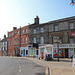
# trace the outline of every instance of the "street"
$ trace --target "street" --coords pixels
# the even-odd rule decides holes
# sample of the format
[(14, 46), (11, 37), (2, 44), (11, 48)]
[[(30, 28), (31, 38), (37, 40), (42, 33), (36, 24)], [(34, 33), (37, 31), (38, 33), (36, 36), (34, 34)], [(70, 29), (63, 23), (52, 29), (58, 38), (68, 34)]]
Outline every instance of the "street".
[(11, 57), (0, 57), (0, 75), (45, 75), (45, 68), (30, 61), (24, 58), (20, 58), (16, 57), (17, 58)]

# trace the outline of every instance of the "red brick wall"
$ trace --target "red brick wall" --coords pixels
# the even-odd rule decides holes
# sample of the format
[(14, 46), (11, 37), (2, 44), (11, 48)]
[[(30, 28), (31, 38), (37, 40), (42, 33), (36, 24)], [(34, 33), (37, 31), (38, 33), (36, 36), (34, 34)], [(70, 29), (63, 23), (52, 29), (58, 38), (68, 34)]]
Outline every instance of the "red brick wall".
[[(17, 30), (14, 30), (10, 32), (8, 32), (8, 36), (10, 33), (10, 36), (11, 36), (11, 33), (14, 34), (15, 31), (16, 33), (14, 36), (13, 34), (12, 37), (10, 37), (9, 36), (7, 41), (8, 41), (9, 44), (9, 41), (13, 40), (12, 41), (12, 45), (8, 45), (8, 56), (14, 56), (15, 50), (14, 52), (14, 47), (15, 49), (16, 47), (19, 52), (20, 52), (20, 40), (20, 36), (17, 32), (18, 30), (20, 33), (20, 29), (15, 29)], [(29, 38), (28, 34), (29, 34), (29, 26), (24, 26), (26, 27), (22, 27), (21, 30), (21, 47), (23, 47), (27, 46), (29, 42)], [(16, 45), (14, 45), (14, 42), (15, 38), (18, 38), (18, 44)], [(27, 44), (25, 44), (25, 38), (27, 38)], [(24, 30), (24, 34), (22, 34), (22, 28)], [(25, 33), (25, 29), (27, 29), (28, 31), (27, 33)], [(23, 45), (22, 42), (22, 37), (24, 39), (23, 41)], [(12, 54), (11, 52), (12, 49)], [(19, 47), (18, 49), (17, 46), (18, 47)], [(9, 53), (10, 51), (10, 55)]]

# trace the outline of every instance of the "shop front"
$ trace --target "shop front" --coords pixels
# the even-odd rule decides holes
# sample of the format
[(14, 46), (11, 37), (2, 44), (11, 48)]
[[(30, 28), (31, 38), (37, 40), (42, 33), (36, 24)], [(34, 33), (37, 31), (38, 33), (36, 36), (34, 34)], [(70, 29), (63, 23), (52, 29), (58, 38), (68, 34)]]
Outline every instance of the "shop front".
[(31, 45), (29, 45), (28, 48), (28, 53), (29, 55), (27, 56), (33, 57), (37, 57), (38, 53), (37, 49), (35, 48)]
[(51, 55), (53, 59), (53, 45), (49, 44), (44, 45), (46, 44), (42, 45), (40, 45), (39, 48), (39, 58), (45, 58), (46, 54), (51, 54)]
[(23, 58), (24, 57), (28, 56), (28, 47), (20, 47), (20, 54)]
[(59, 57), (65, 58), (69, 58), (73, 55), (75, 54), (75, 44), (59, 44), (59, 48), (58, 47), (57, 49), (57, 45), (54, 45), (53, 51), (53, 55), (54, 57), (58, 57), (58, 49), (59, 49)]

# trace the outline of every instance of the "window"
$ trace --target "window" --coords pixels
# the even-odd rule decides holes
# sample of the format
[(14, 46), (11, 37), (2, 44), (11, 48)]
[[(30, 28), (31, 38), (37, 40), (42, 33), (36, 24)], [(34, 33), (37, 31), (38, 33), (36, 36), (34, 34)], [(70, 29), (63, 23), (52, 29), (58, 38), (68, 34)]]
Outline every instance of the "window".
[(10, 55), (10, 50), (8, 48), (8, 52)]
[(8, 43), (10, 47), (10, 40)]
[(55, 26), (54, 29), (54, 31), (58, 31), (58, 26)]
[(19, 31), (16, 32), (19, 34)]
[(27, 29), (25, 29), (25, 33), (27, 33)]
[(11, 55), (12, 53), (12, 48), (11, 50)]
[(11, 32), (11, 36), (12, 38), (12, 34)]
[(16, 32), (13, 33), (16, 34)]
[(16, 46), (18, 43), (18, 38), (15, 38), (14, 43)]
[(44, 44), (44, 37), (42, 35), (41, 40), (41, 44)]
[(70, 40), (70, 43), (74, 43), (74, 39), (72, 37)]
[(10, 33), (9, 36), (10, 38)]
[(36, 34), (36, 29), (34, 29), (33, 33)]
[(11, 44), (12, 46), (12, 42), (11, 40)]
[(23, 37), (22, 39), (22, 45), (23, 43)]
[(57, 38), (60, 38), (56, 36), (53, 36), (53, 42), (57, 40)]
[(36, 37), (34, 37), (33, 42), (36, 43)]
[(74, 28), (74, 24), (72, 23), (70, 23), (69, 27), (70, 25), (70, 29), (73, 29)]
[(24, 30), (22, 30), (22, 35), (24, 32)]
[(25, 44), (27, 44), (27, 38), (25, 38)]
[(41, 28), (41, 33), (44, 32), (44, 28)]

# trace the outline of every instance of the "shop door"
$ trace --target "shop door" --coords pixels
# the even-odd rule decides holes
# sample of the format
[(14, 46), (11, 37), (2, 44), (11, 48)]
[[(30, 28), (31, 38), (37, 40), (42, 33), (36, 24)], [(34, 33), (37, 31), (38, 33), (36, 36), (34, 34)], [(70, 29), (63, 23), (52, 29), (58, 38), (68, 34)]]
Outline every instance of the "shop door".
[(25, 48), (23, 51), (23, 57), (25, 57)]
[(65, 49), (65, 58), (68, 58), (68, 49)]

